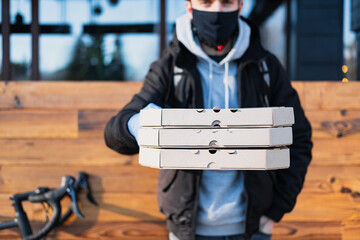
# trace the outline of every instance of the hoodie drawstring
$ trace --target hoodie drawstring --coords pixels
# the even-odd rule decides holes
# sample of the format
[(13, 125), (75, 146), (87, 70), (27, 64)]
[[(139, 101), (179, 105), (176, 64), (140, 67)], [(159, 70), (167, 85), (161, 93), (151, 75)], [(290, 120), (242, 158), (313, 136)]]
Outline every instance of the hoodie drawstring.
[(223, 82), (224, 80), (225, 92), (225, 109), (228, 109), (229, 107), (229, 80), (228, 76), (229, 72), (229, 64), (227, 61), (225, 64), (225, 73), (224, 78)]
[[(229, 63), (227, 62), (223, 65), (225, 65), (225, 72), (223, 82), (224, 82), (225, 98), (225, 109), (229, 109), (229, 69)], [(212, 106), (211, 102), (212, 98), (213, 84), (213, 65), (210, 60), (208, 63), (209, 63), (209, 88), (208, 103), (210, 109)]]
[(213, 83), (212, 78), (213, 80), (213, 66), (210, 60), (209, 62), (209, 77), (210, 81), (209, 86), (210, 84), (209, 88), (209, 92), (208, 99), (209, 108), (211, 108), (211, 99), (212, 93)]

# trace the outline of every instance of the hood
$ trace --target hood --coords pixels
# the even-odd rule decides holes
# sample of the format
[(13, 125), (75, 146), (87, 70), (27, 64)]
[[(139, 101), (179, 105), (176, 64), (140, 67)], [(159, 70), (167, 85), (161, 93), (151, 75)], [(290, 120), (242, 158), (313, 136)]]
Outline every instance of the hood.
[(235, 60), (241, 58), (250, 46), (250, 42), (251, 30), (250, 26), (241, 19), (238, 19), (238, 35), (232, 48), (226, 56), (219, 63), (210, 58), (202, 49), (200, 44), (198, 38), (194, 37), (191, 25), (191, 21), (187, 14), (185, 14), (177, 19), (176, 24), (176, 35), (179, 42), (190, 52), (197, 57), (198, 60), (196, 64), (201, 77), (201, 81), (204, 99), (204, 106), (207, 108), (212, 108), (215, 106), (227, 109), (230, 107), (238, 107), (240, 104), (238, 100), (236, 82), (235, 80), (237, 72), (237, 64)]

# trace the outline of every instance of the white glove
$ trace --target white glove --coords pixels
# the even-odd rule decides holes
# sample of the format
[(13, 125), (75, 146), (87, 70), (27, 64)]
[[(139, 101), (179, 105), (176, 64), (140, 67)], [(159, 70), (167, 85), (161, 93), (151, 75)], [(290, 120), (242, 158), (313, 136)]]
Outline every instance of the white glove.
[[(138, 141), (138, 131), (140, 127), (140, 114), (138, 113), (136, 114), (134, 114), (128, 121), (127, 125), (129, 130), (131, 134), (135, 137), (136, 141)], [(153, 103), (149, 103), (144, 109), (160, 109), (162, 108)]]
[(261, 215), (260, 222), (259, 231), (266, 234), (270, 234), (271, 236), (274, 225), (275, 222), (271, 219), (263, 215), (262, 217)]

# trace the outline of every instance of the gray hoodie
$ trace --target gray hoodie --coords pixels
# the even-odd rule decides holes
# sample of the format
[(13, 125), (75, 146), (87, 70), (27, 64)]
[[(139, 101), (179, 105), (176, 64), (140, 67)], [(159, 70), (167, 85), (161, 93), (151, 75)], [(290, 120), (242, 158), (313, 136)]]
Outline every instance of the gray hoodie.
[[(196, 234), (207, 236), (222, 236), (240, 234), (245, 232), (245, 222), (247, 201), (244, 186), (244, 175), (242, 171), (221, 171), (209, 170), (203, 172), (199, 192), (199, 204), (197, 216)], [(247, 24), (239, 18), (239, 34), (233, 47), (224, 59), (218, 63), (210, 58), (202, 49), (197, 38), (193, 34), (191, 27), (191, 22), (187, 14), (177, 18), (176, 25), (176, 32), (178, 40), (191, 52), (197, 57), (197, 68), (200, 73), (204, 99), (204, 108), (211, 108), (215, 107), (226, 108), (236, 108), (240, 107), (237, 84), (236, 80), (237, 66), (235, 60), (239, 59), (245, 52), (249, 46), (251, 30)]]

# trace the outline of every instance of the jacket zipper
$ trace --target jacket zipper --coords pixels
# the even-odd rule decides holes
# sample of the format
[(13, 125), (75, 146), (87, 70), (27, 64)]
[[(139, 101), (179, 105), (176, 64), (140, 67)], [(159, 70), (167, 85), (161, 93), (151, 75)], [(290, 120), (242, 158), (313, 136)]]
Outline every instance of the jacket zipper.
[[(240, 108), (241, 108), (243, 104), (242, 97), (243, 96), (242, 91), (242, 72), (244, 68), (248, 65), (252, 63), (258, 63), (264, 60), (267, 56), (265, 56), (265, 57), (257, 61), (253, 60), (249, 60), (243, 63), (240, 63), (239, 65), (237, 75), (238, 73), (238, 82), (239, 88), (238, 92), (239, 96), (239, 104)], [(244, 175), (244, 192), (246, 200), (245, 217), (245, 222), (244, 220), (245, 228), (245, 239), (248, 239), (249, 237), (248, 229), (247, 225), (248, 219), (249, 197), (247, 191), (246, 183), (246, 179), (247, 171), (245, 170), (243, 171)]]

